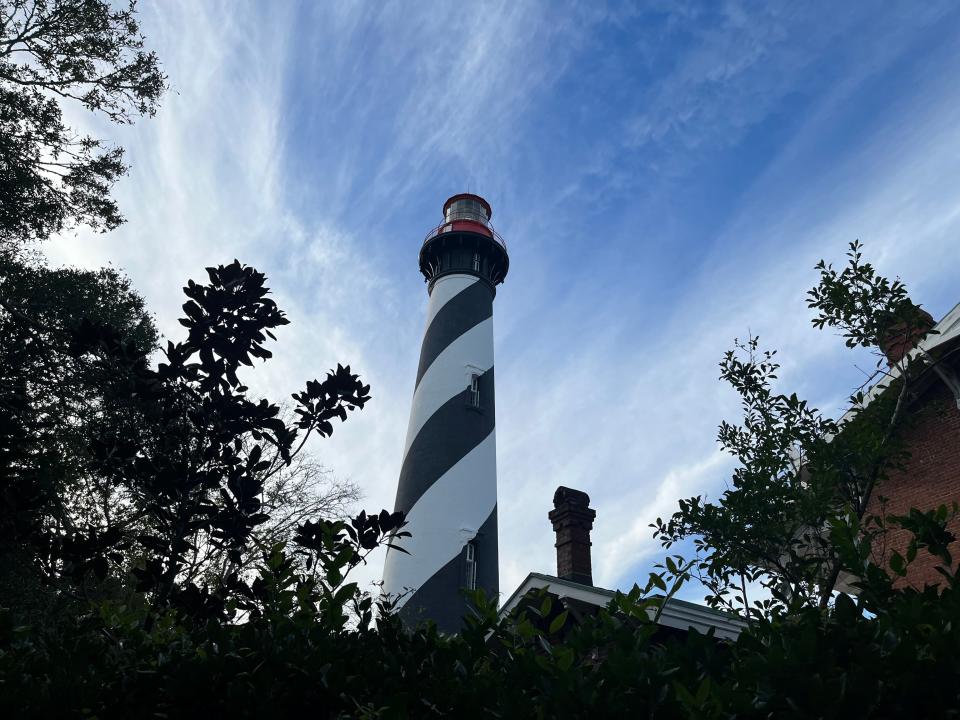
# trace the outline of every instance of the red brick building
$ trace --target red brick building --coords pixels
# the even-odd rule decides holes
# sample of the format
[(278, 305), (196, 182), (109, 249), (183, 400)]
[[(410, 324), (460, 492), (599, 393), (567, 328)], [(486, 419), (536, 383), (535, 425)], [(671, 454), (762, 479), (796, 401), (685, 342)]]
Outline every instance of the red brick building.
[[(915, 392), (908, 410), (909, 418), (901, 436), (910, 455), (902, 470), (894, 471), (875, 491), (868, 507), (868, 514), (905, 515), (912, 508), (928, 510), (960, 501), (960, 303), (933, 327), (937, 332), (928, 334), (908, 353), (908, 358), (925, 364), (914, 386)], [(919, 588), (926, 584), (938, 584), (942, 578), (935, 568), (938, 561), (927, 553), (921, 551), (909, 568), (905, 582)], [(904, 554), (909, 535), (906, 531), (894, 530), (887, 536), (886, 548), (878, 548), (874, 560), (883, 566), (893, 550)], [(888, 357), (891, 361), (891, 376), (896, 377), (902, 365), (903, 351), (907, 349), (902, 342), (894, 342), (887, 346)], [(954, 520), (949, 528), (960, 538), (960, 520)], [(884, 382), (872, 392), (882, 392)], [(886, 504), (881, 508), (880, 497), (886, 498)]]

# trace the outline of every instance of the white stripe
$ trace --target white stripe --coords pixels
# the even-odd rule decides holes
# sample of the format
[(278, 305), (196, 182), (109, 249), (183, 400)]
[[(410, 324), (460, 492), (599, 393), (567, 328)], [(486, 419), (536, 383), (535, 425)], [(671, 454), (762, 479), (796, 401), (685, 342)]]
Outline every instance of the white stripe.
[[(491, 434), (432, 485), (417, 501), (406, 518), (412, 537), (399, 539), (394, 543), (406, 549), (409, 555), (388, 548), (383, 579), (383, 592), (395, 595), (404, 592), (405, 588), (417, 589), (462, 551), (463, 546), (472, 539), (496, 506), (496, 455), (495, 432)], [(396, 606), (398, 610), (413, 593), (409, 593)]]
[(457, 274), (452, 274), (438, 278), (430, 292), (427, 317), (425, 328), (429, 327), (435, 316), (444, 305), (466, 288), (479, 281), (476, 276)]
[(411, 445), (424, 424), (443, 404), (462, 391), (469, 385), (471, 372), (484, 373), (493, 366), (493, 337), (492, 316), (474, 326), (451, 343), (436, 357), (422, 377), (415, 391), (410, 414), (406, 441), (402, 457), (405, 459)]

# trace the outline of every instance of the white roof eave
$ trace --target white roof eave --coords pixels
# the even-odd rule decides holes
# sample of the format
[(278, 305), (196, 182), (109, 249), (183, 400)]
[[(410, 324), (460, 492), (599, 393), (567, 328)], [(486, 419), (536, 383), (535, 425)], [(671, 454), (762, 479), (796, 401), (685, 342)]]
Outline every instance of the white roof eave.
[[(932, 328), (937, 333), (929, 333), (911, 350), (906, 355), (908, 362), (918, 358), (922, 358), (928, 363), (930, 357), (929, 353), (936, 348), (949, 342), (960, 335), (960, 302)], [(862, 404), (856, 408), (852, 408), (844, 413), (837, 425), (842, 425), (849, 421), (858, 411), (865, 407), (899, 377), (902, 371), (899, 363), (885, 373), (883, 378), (870, 388), (864, 395)]]
[[(658, 624), (681, 630), (693, 629), (703, 634), (713, 627), (716, 637), (731, 640), (735, 639), (747, 624), (743, 619), (697, 604), (669, 598), (659, 617)], [(499, 611), (501, 615), (508, 613), (518, 606), (521, 599), (531, 590), (545, 589), (561, 598), (569, 598), (605, 608), (616, 593), (607, 589), (584, 585), (555, 577), (531, 572), (527, 577), (505, 602)], [(652, 608), (650, 612), (651, 620), (654, 615)]]

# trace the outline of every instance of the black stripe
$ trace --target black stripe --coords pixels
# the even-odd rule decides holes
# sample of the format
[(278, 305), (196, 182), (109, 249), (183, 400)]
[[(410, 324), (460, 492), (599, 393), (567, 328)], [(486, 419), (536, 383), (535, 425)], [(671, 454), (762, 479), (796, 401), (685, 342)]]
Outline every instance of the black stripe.
[(437, 409), (420, 429), (403, 461), (399, 479), (395, 509), (409, 512), (420, 497), (438, 479), (493, 432), (495, 424), (494, 371), (493, 366), (479, 377), (480, 409), (468, 406), (468, 390), (466, 374), (464, 378), (464, 389)]
[(497, 505), (495, 505), (491, 513), (480, 528), (476, 539), (478, 568), (477, 585), (485, 590), (488, 598), (496, 598), (499, 594), (498, 532)]
[[(440, 631), (448, 633), (458, 632), (463, 626), (463, 619), (470, 611), (470, 606), (462, 590), (466, 583), (466, 546), (459, 553), (429, 578), (407, 601), (399, 612), (400, 617), (411, 627), (427, 619), (434, 621)], [(485, 591), (488, 599), (497, 597), (499, 593), (497, 544), (497, 510), (496, 505), (479, 530), (475, 539), (476, 559), (478, 563), (477, 586)]]
[(477, 281), (461, 291), (448, 301), (434, 317), (426, 331), (423, 339), (416, 383), (418, 386), (422, 377), (439, 354), (456, 339), (479, 323), (492, 316), (493, 294), (487, 283)]

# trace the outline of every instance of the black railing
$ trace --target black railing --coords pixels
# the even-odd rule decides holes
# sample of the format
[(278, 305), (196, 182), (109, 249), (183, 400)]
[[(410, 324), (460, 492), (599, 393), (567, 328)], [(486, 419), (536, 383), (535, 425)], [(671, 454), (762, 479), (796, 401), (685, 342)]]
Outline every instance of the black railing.
[(457, 221), (469, 221), (478, 223), (491, 233), (492, 238), (505, 250), (508, 250), (504, 240), (485, 219), (473, 213), (466, 212), (464, 213), (450, 213), (448, 217), (439, 225), (428, 232), (424, 240), (424, 244), (446, 230), (443, 229)]

